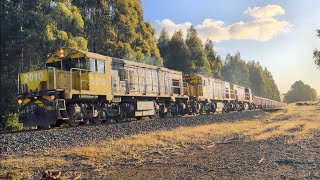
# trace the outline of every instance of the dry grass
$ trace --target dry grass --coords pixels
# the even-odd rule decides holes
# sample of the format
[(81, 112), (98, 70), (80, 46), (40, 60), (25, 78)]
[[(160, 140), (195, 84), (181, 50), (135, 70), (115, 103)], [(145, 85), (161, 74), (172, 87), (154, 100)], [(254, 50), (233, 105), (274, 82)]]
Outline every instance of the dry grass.
[[(1, 169), (0, 174), (0, 178), (7, 179), (21, 179), (22, 177), (26, 178), (31, 179), (33, 172), (40, 172), (46, 169), (66, 167), (70, 166), (70, 162), (66, 161), (66, 160), (61, 158), (43, 157), (20, 157), (18, 158), (7, 158), (3, 160), (1, 160), (0, 167)], [(4, 170), (2, 169), (8, 169), (8, 171)]]
[[(247, 120), (236, 122), (226, 122), (194, 127), (182, 127), (169, 131), (160, 131), (129, 136), (116, 140), (101, 142), (83, 147), (76, 147), (72, 149), (49, 152), (32, 157), (13, 157), (0, 161), (1, 165), (2, 176), (7, 175), (29, 175), (40, 169), (53, 168), (64, 168), (78, 163), (85, 165), (99, 163), (112, 164), (124, 160), (133, 160), (137, 161), (145, 159), (149, 157), (160, 156), (168, 152), (173, 153), (179, 152), (179, 149), (193, 145), (198, 145), (220, 141), (236, 134), (245, 137), (249, 140), (261, 140), (283, 136), (287, 137), (289, 142), (293, 142), (298, 141), (312, 137), (312, 132), (320, 130), (320, 121), (318, 107), (314, 106), (296, 106), (293, 104), (286, 106), (283, 110), (258, 117), (254, 120)], [(54, 157), (46, 157), (50, 154), (54, 154)]]

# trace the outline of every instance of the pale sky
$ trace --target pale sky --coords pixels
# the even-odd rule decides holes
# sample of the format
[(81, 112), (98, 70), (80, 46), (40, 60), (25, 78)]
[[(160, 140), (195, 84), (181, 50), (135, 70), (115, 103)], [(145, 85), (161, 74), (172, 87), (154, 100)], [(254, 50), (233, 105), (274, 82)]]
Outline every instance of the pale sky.
[(190, 25), (193, 25), (197, 30), (201, 39), (205, 40), (209, 38), (213, 40), (215, 49), (221, 56), (224, 60), (227, 53), (233, 54), (239, 50), (243, 59), (259, 61), (262, 66), (266, 66), (273, 75), (281, 93), (286, 93), (295, 81), (300, 80), (316, 89), (320, 96), (320, 70), (316, 68), (313, 59), (313, 50), (316, 48), (320, 49), (320, 38), (316, 37), (316, 29), (320, 29), (320, 0), (296, 1), (246, 0), (226, 0), (222, 1), (214, 0), (144, 0), (143, 2), (145, 19), (150, 21), (159, 33), (164, 26), (170, 34), (179, 29), (185, 32)]

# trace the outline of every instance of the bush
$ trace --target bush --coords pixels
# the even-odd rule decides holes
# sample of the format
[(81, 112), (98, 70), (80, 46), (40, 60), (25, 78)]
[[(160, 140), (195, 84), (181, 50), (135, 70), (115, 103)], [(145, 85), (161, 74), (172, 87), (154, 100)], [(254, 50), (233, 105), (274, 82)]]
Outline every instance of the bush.
[(0, 129), (6, 131), (13, 131), (22, 130), (23, 128), (23, 124), (21, 123), (19, 123), (19, 118), (18, 114), (14, 113), (8, 113), (10, 114), (2, 115), (1, 120), (1, 125)]

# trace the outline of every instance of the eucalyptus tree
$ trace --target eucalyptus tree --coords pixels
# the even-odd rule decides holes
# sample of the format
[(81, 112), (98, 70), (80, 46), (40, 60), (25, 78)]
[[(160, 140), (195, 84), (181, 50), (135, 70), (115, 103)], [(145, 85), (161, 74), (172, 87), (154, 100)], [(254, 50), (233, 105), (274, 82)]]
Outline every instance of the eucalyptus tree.
[(214, 78), (222, 79), (221, 73), (222, 65), (222, 61), (220, 55), (217, 55), (217, 54), (214, 49), (212, 40), (210, 40), (208, 39), (205, 43), (204, 48), (206, 55), (210, 65), (211, 72)]
[(192, 25), (188, 30), (186, 39), (186, 43), (190, 51), (190, 63), (192, 64), (191, 69), (192, 67), (192, 72), (201, 74), (211, 76), (212, 74), (210, 67), (210, 64), (208, 60), (202, 43), (201, 40), (198, 35), (196, 30)]

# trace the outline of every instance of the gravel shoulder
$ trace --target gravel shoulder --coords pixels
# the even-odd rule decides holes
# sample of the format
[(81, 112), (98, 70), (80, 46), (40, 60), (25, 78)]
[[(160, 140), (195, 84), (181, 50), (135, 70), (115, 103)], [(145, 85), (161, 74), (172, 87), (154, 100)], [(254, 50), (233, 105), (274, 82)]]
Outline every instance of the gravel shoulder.
[(10, 134), (0, 134), (0, 151), (2, 155), (16, 155), (21, 154), (46, 150), (61, 149), (72, 148), (76, 146), (82, 146), (111, 139), (115, 139), (130, 135), (149, 132), (159, 130), (168, 130), (181, 127), (195, 126), (226, 121), (230, 122), (243, 119), (251, 119), (264, 114), (264, 111), (256, 110), (255, 111), (239, 112), (235, 112), (227, 114), (215, 114), (198, 116), (157, 119), (152, 120), (148, 119), (140, 121), (136, 121), (110, 124), (105, 124), (94, 126), (81, 126), (73, 128), (57, 129), (40, 131), (26, 132)]

